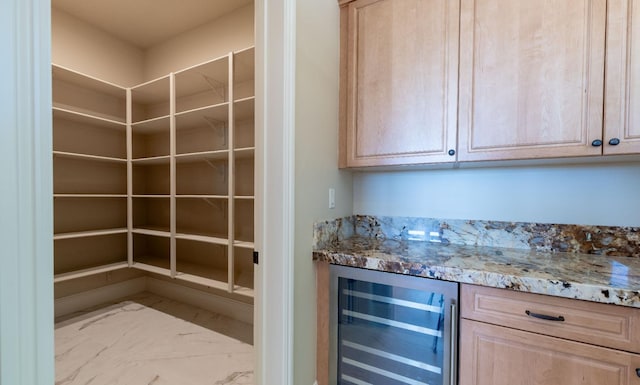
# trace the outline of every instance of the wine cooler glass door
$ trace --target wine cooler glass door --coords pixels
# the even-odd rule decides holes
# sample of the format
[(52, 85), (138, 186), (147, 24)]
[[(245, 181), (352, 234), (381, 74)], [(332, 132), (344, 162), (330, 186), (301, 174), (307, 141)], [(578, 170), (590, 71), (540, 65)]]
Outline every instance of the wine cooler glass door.
[(452, 384), (452, 373), (451, 357), (455, 358), (456, 337), (451, 332), (452, 311), (455, 317), (458, 289), (456, 283), (350, 268), (332, 266), (332, 272), (334, 309), (335, 335), (335, 372), (337, 384), (353, 385), (375, 384), (411, 384), (419, 385)]

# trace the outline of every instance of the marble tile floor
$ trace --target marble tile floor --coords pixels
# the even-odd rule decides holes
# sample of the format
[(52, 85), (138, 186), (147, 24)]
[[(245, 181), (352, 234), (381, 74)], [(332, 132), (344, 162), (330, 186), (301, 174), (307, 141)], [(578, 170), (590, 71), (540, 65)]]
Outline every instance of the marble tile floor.
[(252, 326), (221, 315), (148, 293), (142, 293), (111, 304), (103, 305), (56, 320), (55, 329), (55, 347), (56, 385), (240, 385), (253, 384), (253, 361)]

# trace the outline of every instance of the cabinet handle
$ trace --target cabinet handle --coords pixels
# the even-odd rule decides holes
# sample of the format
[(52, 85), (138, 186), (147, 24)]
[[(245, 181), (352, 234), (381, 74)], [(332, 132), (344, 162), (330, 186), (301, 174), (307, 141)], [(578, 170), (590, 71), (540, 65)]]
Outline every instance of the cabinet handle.
[(456, 153), (454, 149), (450, 149), (449, 151), (448, 149), (448, 155), (452, 156), (456, 155), (454, 154)]
[(602, 146), (603, 143), (602, 140), (597, 139), (593, 141), (592, 142), (592, 146), (597, 147)]
[(544, 314), (535, 313), (531, 312), (528, 310), (524, 311), (528, 316), (540, 319), (551, 321), (555, 321), (562, 322), (566, 319), (562, 316), (552, 316)]
[(639, 378), (640, 376), (640, 368), (636, 368), (636, 373)]
[(450, 377), (450, 385), (455, 385), (458, 383), (457, 374), (458, 369), (457, 350), (458, 323), (458, 315), (457, 306), (454, 302), (450, 306), (451, 315), (450, 328), (451, 326), (450, 335)]
[(620, 139), (616, 138), (611, 138), (613, 139), (610, 139), (608, 143), (613, 146), (620, 144)]

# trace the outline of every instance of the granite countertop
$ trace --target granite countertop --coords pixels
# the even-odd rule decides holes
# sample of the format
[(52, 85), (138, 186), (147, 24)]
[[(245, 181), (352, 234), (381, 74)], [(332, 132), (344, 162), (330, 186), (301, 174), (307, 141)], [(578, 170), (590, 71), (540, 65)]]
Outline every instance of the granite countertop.
[(431, 278), (554, 296), (640, 308), (640, 258), (629, 256), (598, 255), (576, 252), (544, 251), (488, 246), (449, 244), (420, 241), (363, 236), (356, 233), (351, 233), (335, 238), (330, 242), (324, 242), (314, 247), (313, 258), (317, 261)]

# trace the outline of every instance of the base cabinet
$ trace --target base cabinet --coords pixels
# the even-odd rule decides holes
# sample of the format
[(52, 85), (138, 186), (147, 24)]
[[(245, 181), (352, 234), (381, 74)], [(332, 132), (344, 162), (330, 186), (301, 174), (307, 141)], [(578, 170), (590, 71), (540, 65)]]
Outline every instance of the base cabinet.
[(640, 353), (639, 334), (640, 310), (632, 308), (515, 291), (464, 284), (461, 288), (461, 300), (459, 385), (640, 385)]
[(460, 362), (459, 385), (623, 385), (640, 384), (640, 378), (635, 371), (640, 367), (640, 355), (561, 339), (470, 320), (462, 319), (460, 338)]

